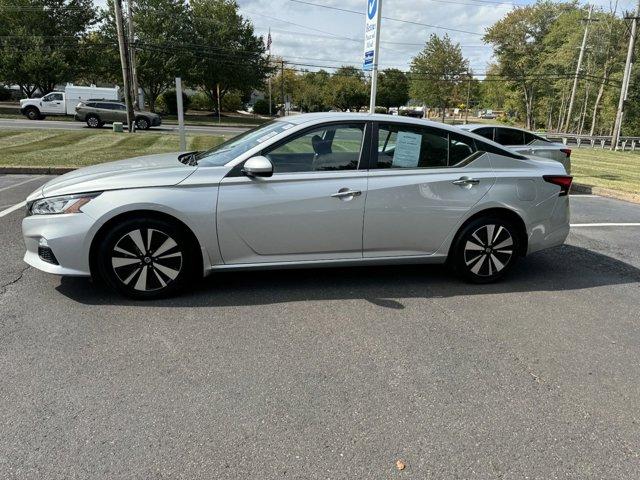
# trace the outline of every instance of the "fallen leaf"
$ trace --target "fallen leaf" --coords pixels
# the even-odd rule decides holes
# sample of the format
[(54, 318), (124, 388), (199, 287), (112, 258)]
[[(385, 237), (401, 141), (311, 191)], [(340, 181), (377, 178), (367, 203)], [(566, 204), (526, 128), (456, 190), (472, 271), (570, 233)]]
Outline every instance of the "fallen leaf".
[(404, 470), (406, 466), (406, 465), (403, 460), (398, 459), (396, 463), (396, 466), (398, 470)]

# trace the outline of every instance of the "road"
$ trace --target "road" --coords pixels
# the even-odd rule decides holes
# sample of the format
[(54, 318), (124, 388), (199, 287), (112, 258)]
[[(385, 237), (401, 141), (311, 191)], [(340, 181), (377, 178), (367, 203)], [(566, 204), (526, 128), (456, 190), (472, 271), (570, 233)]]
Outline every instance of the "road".
[[(93, 131), (85, 123), (81, 122), (57, 120), (33, 121), (25, 119), (0, 119), (0, 130), (4, 128), (35, 129), (77, 130), (83, 130)], [(206, 126), (186, 125), (185, 130), (191, 133), (205, 133), (215, 135), (225, 135), (234, 136), (249, 129), (246, 127)], [(178, 133), (178, 125), (163, 125), (159, 127), (154, 127), (148, 132), (173, 133)], [(105, 126), (102, 130), (109, 130), (109, 126)], [(144, 133), (147, 131), (140, 131), (139, 132)]]
[[(572, 197), (573, 228), (566, 245), (529, 256), (501, 283), (483, 286), (464, 284), (440, 267), (412, 266), (218, 274), (177, 299), (137, 303), (111, 294), (82, 279), (60, 279), (26, 267), (21, 260), (23, 248), (19, 230), (23, 209), (0, 216), (0, 372), (0, 472), (8, 479), (243, 479), (514, 478), (637, 479), (640, 468), (640, 206), (598, 197)], [(14, 205), (47, 178), (0, 177), (0, 205)], [(399, 458), (407, 465), (401, 472), (394, 465)]]

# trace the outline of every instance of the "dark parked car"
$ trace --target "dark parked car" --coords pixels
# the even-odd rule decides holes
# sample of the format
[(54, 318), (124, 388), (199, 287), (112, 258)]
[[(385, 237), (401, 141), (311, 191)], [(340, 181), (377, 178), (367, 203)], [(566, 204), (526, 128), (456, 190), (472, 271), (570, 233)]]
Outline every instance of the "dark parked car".
[[(75, 120), (86, 122), (89, 127), (94, 128), (100, 128), (106, 123), (121, 122), (126, 123), (127, 119), (126, 105), (123, 102), (106, 100), (87, 100), (89, 101), (79, 103), (76, 109)], [(135, 110), (135, 120), (136, 128), (143, 130), (149, 129), (151, 127), (161, 125), (161, 118), (158, 114), (147, 111), (139, 111)]]

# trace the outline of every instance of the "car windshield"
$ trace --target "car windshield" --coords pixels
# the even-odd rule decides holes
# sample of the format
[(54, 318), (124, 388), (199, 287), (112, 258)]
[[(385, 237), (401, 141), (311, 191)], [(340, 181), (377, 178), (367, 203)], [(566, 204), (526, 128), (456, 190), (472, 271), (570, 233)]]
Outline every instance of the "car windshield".
[(195, 158), (198, 164), (205, 166), (222, 166), (254, 147), (290, 128), (295, 125), (288, 122), (276, 120), (260, 126), (246, 132), (208, 150), (197, 154)]

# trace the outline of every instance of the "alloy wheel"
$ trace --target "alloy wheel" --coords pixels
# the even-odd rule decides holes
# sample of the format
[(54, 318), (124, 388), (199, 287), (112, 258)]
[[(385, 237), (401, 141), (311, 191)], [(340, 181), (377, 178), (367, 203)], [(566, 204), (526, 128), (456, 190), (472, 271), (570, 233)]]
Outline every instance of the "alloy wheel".
[(136, 124), (137, 128), (141, 130), (145, 130), (149, 128), (149, 124), (147, 120), (142, 118), (138, 120), (137, 120)]
[(474, 274), (483, 277), (490, 277), (495, 275), (502, 271), (510, 262), (514, 253), (514, 243), (513, 238), (508, 229), (501, 225), (488, 224), (482, 226), (475, 230), (467, 240), (464, 247), (464, 261), (467, 268)]
[(122, 284), (139, 292), (150, 292), (163, 289), (176, 280), (183, 268), (183, 254), (179, 244), (168, 234), (159, 230), (150, 228), (140, 228), (128, 232), (117, 241), (111, 253), (111, 265), (116, 276)]
[(95, 128), (99, 126), (99, 122), (97, 118), (95, 117), (89, 117), (87, 120), (88, 125), (91, 127)]

